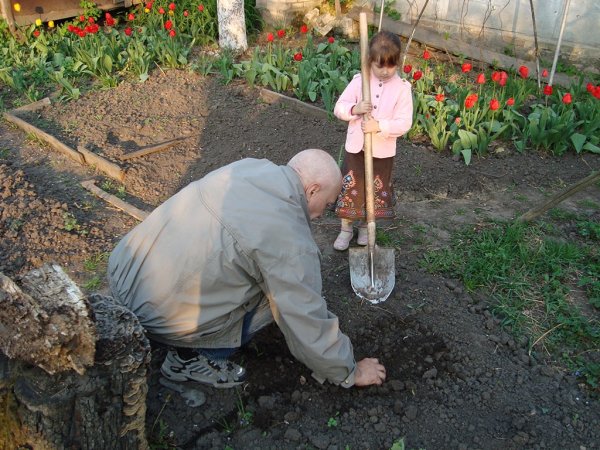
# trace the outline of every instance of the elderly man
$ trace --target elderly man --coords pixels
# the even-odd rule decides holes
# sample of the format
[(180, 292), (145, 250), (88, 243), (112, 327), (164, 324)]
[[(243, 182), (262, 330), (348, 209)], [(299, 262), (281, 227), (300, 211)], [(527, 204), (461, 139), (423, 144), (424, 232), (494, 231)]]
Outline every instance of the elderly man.
[(321, 293), (320, 252), (311, 235), (310, 220), (319, 217), (327, 207), (335, 202), (341, 188), (341, 173), (334, 159), (323, 150), (309, 149), (297, 154), (283, 167), (266, 160), (244, 159), (221, 168), (190, 184), (158, 207), (120, 241), (110, 256), (108, 266), (109, 284), (115, 299), (135, 313), (151, 338), (171, 347), (161, 368), (162, 375), (173, 381), (193, 381), (224, 389), (238, 385), (246, 379), (246, 370), (228, 359), (235, 350), (246, 343), (256, 331), (273, 321), (279, 326), (293, 355), (311, 369), (315, 378), (321, 383), (326, 380), (345, 387), (381, 384), (385, 379), (385, 368), (374, 357), (355, 362), (351, 342), (339, 329), (338, 318), (329, 311)]

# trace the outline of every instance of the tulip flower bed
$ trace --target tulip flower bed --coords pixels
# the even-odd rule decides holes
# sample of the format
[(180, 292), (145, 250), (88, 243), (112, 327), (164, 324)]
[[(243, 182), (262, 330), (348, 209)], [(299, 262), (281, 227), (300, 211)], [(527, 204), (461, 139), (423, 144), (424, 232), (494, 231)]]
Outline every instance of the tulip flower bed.
[[(13, 39), (4, 22), (0, 22), (0, 41), (3, 58), (0, 64), (0, 81), (31, 102), (37, 100), (59, 86), (61, 100), (77, 99), (90, 78), (101, 88), (112, 88), (125, 79), (147, 80), (154, 68), (187, 68), (207, 75), (216, 72), (225, 85), (236, 78), (244, 79), (250, 86), (258, 85), (321, 105), (331, 114), (337, 97), (360, 68), (360, 52), (331, 37), (315, 40), (306, 23), (297, 28), (282, 28), (258, 37), (255, 47), (244, 55), (236, 56), (227, 51), (191, 54), (194, 48), (207, 49), (217, 42), (216, 2), (150, 0), (118, 16), (88, 8), (83, 15), (61, 25), (36, 23), (25, 29), (23, 43)], [(538, 87), (525, 65), (513, 72), (491, 67), (475, 73), (472, 62), (463, 61), (461, 66), (433, 61), (431, 52), (426, 50), (401, 69), (401, 75), (411, 81), (414, 87), (414, 124), (408, 135), (409, 140), (427, 138), (435, 149), (461, 155), (467, 165), (475, 155), (484, 155), (491, 146), (510, 143), (520, 152), (534, 149), (560, 156), (568, 151), (600, 153), (600, 84), (580, 80), (567, 87), (549, 85), (547, 68), (542, 73), (542, 86)], [(249, 31), (254, 29), (256, 10), (247, 4), (246, 18)]]

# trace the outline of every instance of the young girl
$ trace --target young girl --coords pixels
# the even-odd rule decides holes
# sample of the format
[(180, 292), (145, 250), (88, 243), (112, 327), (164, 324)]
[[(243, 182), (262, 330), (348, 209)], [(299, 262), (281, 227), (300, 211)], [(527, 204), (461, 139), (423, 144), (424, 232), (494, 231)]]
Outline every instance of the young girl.
[(345, 155), (342, 171), (344, 175), (342, 189), (336, 205), (336, 213), (341, 219), (341, 230), (334, 243), (334, 248), (341, 251), (346, 250), (353, 237), (353, 223), (358, 220), (358, 245), (367, 245), (368, 241), (366, 223), (364, 172), (364, 133), (371, 133), (372, 143), (375, 202), (375, 218), (390, 219), (394, 217), (392, 176), (393, 162), (396, 151), (396, 140), (410, 129), (412, 122), (413, 109), (411, 87), (410, 83), (400, 78), (397, 71), (400, 62), (401, 44), (398, 35), (385, 31), (381, 31), (373, 36), (369, 44), (370, 88), (371, 102), (362, 100), (362, 86), (361, 75), (357, 74), (342, 93), (335, 106), (334, 113), (339, 119), (349, 122), (345, 147)]

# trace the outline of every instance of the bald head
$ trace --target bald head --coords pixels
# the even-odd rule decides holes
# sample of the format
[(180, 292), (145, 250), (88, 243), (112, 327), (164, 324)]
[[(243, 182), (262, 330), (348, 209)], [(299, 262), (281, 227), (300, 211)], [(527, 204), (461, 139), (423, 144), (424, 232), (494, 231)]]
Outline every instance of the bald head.
[(329, 154), (322, 150), (318, 149), (308, 149), (302, 151), (297, 154), (288, 162), (288, 166), (292, 167), (299, 175), (305, 188), (312, 183), (317, 183), (324, 187), (338, 186), (341, 182), (341, 172), (335, 160)]
[(319, 217), (323, 212), (328, 203), (335, 202), (341, 189), (342, 175), (340, 169), (335, 161), (329, 154), (322, 150), (318, 149), (308, 149), (300, 152), (291, 159), (288, 164), (299, 176), (302, 182), (306, 196), (310, 215), (313, 219)]

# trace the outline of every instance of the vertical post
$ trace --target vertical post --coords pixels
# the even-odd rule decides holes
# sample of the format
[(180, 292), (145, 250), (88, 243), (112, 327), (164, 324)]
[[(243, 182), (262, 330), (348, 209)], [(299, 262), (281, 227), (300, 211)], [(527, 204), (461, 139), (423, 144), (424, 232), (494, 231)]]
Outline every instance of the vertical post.
[(16, 31), (16, 27), (12, 7), (10, 0), (0, 0), (0, 11), (6, 20), (10, 31), (14, 35)]
[(560, 50), (562, 39), (570, 4), (570, 0), (566, 0), (564, 9), (563, 14), (559, 35), (555, 52), (552, 66), (549, 80), (548, 85), (552, 85), (557, 63), (558, 58)]

